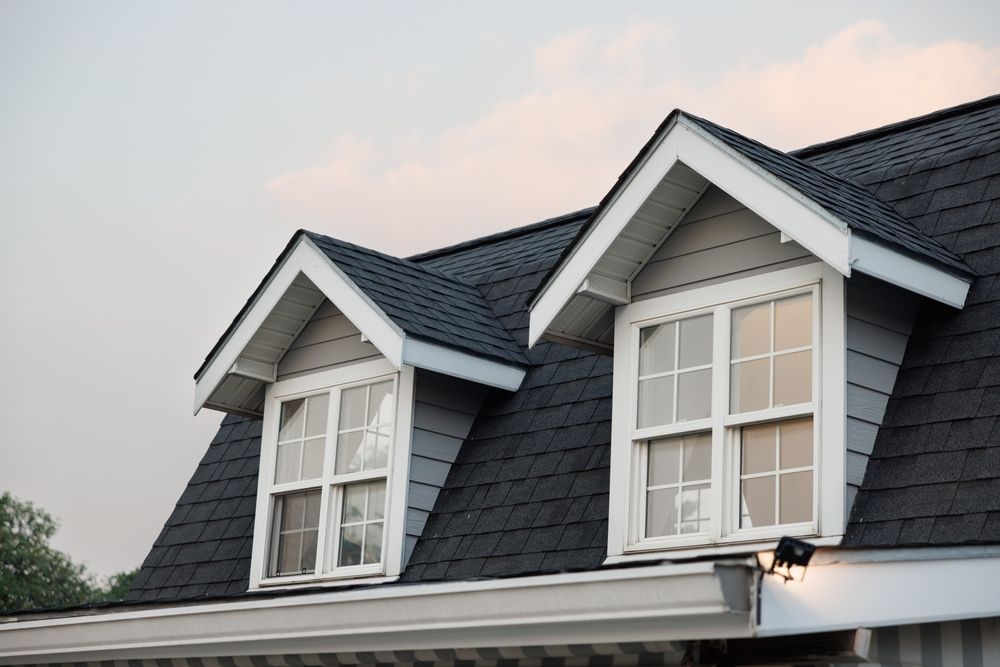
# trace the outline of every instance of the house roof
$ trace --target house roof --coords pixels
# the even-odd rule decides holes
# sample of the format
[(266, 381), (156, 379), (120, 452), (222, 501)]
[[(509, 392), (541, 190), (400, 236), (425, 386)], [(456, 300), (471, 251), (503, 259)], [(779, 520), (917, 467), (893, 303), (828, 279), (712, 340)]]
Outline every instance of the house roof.
[(846, 224), (853, 230), (900, 248), (908, 252), (948, 267), (965, 276), (973, 273), (956, 254), (920, 230), (868, 190), (831, 171), (827, 171), (794, 156), (774, 149), (702, 118), (681, 112), (710, 134), (821, 206)]
[[(977, 543), (1000, 543), (1000, 226), (1000, 104), (996, 98), (799, 152), (800, 157), (877, 197), (936, 246), (955, 254), (978, 275), (965, 308), (957, 311), (928, 301), (919, 316), (849, 524), (846, 544), (863, 546)], [(590, 209), (404, 260), (370, 259), (381, 267), (405, 266), (404, 279), (416, 281), (429, 274), (441, 288), (450, 281), (473, 287), (529, 364), (526, 378), (517, 392), (491, 391), (458, 455), (402, 577), (404, 581), (469, 578), (600, 566), (605, 554), (609, 467), (611, 368), (610, 358), (545, 341), (527, 350), (528, 307), (531, 295), (585, 226)], [(227, 416), (128, 593), (129, 600), (174, 600), (246, 591), (260, 439), (260, 421)], [(337, 245), (333, 252), (351, 254), (360, 272), (372, 256)], [(865, 145), (878, 156), (868, 160)]]
[(311, 232), (304, 232), (389, 318), (408, 334), (487, 357), (517, 364), (528, 363), (522, 351), (488, 305), (478, 287), (457, 277), (406, 259), (397, 258), (363, 247)]

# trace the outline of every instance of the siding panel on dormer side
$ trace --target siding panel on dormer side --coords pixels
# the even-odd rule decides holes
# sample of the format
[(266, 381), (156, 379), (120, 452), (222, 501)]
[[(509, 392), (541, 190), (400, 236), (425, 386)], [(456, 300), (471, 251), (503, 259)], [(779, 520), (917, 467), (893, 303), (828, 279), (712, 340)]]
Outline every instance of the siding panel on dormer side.
[(436, 502), (439, 491), (444, 485), (452, 465), (475, 420), (486, 394), (486, 389), (481, 385), (418, 369), (416, 379), (414, 412), (406, 522), (404, 565), (407, 561)]
[(715, 186), (710, 186), (677, 228), (666, 240), (632, 282), (632, 300), (642, 300), (681, 290), (795, 265), (814, 260), (810, 253), (794, 242), (782, 243), (778, 230)]
[(848, 515), (858, 489), (862, 483), (872, 449), (887, 406), (915, 319), (920, 300), (914, 295), (880, 281), (858, 274), (846, 281), (846, 379), (847, 498)]
[(346, 364), (381, 357), (380, 353), (370, 342), (362, 341), (361, 332), (328, 300), (322, 304), (279, 362), (277, 371), (278, 381), (321, 370), (325, 370)]

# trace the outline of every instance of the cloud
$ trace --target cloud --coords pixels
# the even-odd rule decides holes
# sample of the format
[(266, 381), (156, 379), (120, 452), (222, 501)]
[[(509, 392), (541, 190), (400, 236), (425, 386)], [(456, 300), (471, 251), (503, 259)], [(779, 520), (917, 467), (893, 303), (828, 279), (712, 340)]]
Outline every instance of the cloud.
[(535, 50), (530, 84), (522, 94), (499, 100), (488, 112), (464, 124), (396, 146), (376, 138), (345, 134), (331, 144), (327, 158), (314, 165), (276, 176), (265, 187), (282, 209), (319, 222), (327, 233), (401, 255), (524, 224), (596, 203), (670, 108), (680, 106), (780, 148), (791, 148), (857, 131), (987, 95), (1000, 88), (1000, 49), (964, 41), (943, 41), (923, 46), (902, 41), (881, 23), (864, 20), (803, 51), (797, 58), (758, 66), (737, 65), (712, 80), (700, 80), (685, 72), (683, 54), (675, 53), (669, 26), (639, 22), (613, 34), (590, 28), (556, 36)]

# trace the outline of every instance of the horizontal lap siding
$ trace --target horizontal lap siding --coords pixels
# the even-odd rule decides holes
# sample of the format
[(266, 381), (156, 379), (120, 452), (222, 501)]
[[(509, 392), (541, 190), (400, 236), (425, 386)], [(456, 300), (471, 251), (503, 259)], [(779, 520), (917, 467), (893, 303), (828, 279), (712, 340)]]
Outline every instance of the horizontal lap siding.
[(278, 379), (282, 380), (351, 363), (379, 357), (380, 353), (371, 343), (362, 341), (361, 332), (341, 313), (329, 301), (325, 301), (279, 362), (278, 367)]
[(855, 275), (847, 281), (846, 298), (846, 351), (847, 461), (847, 507), (848, 511), (863, 480), (869, 457), (901, 364), (919, 303), (916, 297), (898, 288), (862, 275)]
[(421, 533), (458, 452), (469, 432), (485, 396), (486, 389), (480, 385), (424, 371), (418, 370), (416, 379), (415, 400), (406, 522), (404, 564), (406, 563)]
[(632, 300), (642, 300), (689, 288), (756, 274), (811, 261), (813, 256), (795, 242), (781, 243), (779, 230), (712, 185), (632, 282)]

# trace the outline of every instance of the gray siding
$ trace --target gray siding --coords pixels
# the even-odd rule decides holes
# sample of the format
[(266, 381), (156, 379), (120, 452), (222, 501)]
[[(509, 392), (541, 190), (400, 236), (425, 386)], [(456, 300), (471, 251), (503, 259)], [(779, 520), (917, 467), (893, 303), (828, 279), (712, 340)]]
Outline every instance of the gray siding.
[(410, 555), (431, 511), (461, 446), (468, 434), (477, 415), (487, 390), (481, 385), (418, 369), (415, 382), (415, 399), (406, 521), (404, 564), (408, 561)]
[(814, 260), (806, 250), (794, 242), (781, 243), (778, 230), (715, 186), (710, 186), (677, 228), (670, 235), (632, 282), (632, 300), (641, 300), (689, 288), (761, 273)]
[(868, 460), (903, 358), (919, 304), (919, 298), (903, 290), (866, 276), (856, 274), (846, 282), (846, 369), (847, 445), (846, 466), (848, 514), (864, 475)]
[(363, 342), (360, 331), (331, 303), (327, 299), (320, 307), (289, 348), (278, 364), (277, 374), (279, 380), (382, 356), (370, 342)]

